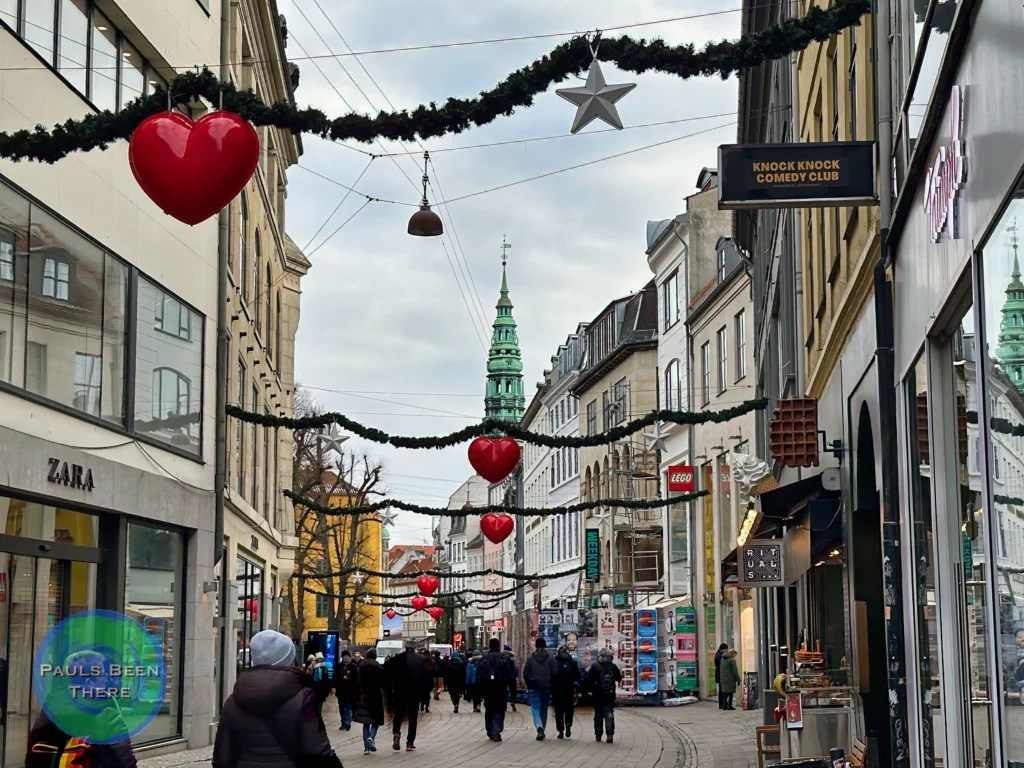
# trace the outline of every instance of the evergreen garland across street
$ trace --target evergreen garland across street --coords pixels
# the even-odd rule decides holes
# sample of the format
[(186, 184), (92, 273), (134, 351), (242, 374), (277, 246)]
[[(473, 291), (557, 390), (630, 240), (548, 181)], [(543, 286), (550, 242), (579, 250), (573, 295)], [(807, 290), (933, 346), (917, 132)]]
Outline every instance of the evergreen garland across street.
[(823, 41), (846, 28), (857, 25), (871, 7), (870, 0), (836, 0), (827, 10), (812, 6), (802, 18), (786, 20), (763, 31), (731, 41), (711, 42), (699, 51), (691, 44), (672, 46), (660, 40), (635, 40), (626, 35), (608, 39), (577, 37), (555, 47), (550, 53), (508, 76), (502, 83), (472, 99), (449, 98), (442, 106), (432, 103), (409, 110), (379, 113), (375, 118), (354, 112), (331, 119), (318, 109), (301, 109), (290, 103), (265, 104), (251, 91), (239, 91), (232, 83), (222, 82), (208, 69), (178, 75), (169, 85), (169, 92), (160, 90), (127, 103), (118, 113), (104, 111), (46, 128), (0, 133), (0, 157), (13, 161), (26, 160), (54, 163), (74, 152), (104, 149), (115, 141), (126, 140), (144, 119), (168, 109), (169, 102), (182, 104), (199, 98), (239, 115), (258, 126), (273, 126), (296, 133), (305, 133), (336, 141), (353, 140), (366, 143), (381, 139), (407, 142), (459, 133), (512, 114), (517, 107), (527, 107), (551, 86), (589, 69), (594, 45), (597, 58), (632, 73), (658, 71), (685, 79), (716, 74), (725, 78), (741, 70), (806, 49), (814, 41)]

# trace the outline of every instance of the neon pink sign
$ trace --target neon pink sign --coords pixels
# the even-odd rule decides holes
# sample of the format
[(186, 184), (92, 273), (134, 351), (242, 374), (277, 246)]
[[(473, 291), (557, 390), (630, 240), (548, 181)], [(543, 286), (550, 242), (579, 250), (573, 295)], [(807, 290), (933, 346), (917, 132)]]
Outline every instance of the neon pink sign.
[(963, 97), (959, 86), (953, 86), (950, 102), (950, 118), (951, 136), (949, 144), (938, 149), (935, 160), (926, 175), (924, 194), (924, 208), (928, 221), (929, 236), (934, 243), (959, 238), (959, 196), (967, 178), (967, 168), (965, 152), (965, 142), (962, 137), (963, 127)]

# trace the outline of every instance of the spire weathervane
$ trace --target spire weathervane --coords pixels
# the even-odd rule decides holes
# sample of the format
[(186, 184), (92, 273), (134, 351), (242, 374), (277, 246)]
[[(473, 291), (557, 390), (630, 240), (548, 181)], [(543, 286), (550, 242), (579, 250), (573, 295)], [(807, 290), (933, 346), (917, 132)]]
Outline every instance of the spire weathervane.
[(507, 235), (503, 234), (503, 239), (501, 247), (502, 255), (502, 267), (506, 266), (507, 262), (507, 252), (512, 246), (507, 240)]

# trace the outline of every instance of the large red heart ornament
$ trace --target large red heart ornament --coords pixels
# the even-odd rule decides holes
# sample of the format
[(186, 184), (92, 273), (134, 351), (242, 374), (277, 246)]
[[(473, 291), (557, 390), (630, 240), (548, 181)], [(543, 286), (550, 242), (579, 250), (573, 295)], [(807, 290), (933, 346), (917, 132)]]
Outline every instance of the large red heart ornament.
[(391, 609), (390, 609), (386, 611), (385, 615), (386, 615), (388, 619), (394, 619), (397, 615), (395, 611)]
[(417, 585), (422, 595), (427, 596), (431, 596), (439, 589), (440, 583), (439, 577), (425, 575), (419, 577), (417, 581)]
[(437, 606), (433, 606), (427, 609), (428, 614), (436, 621), (442, 617), (444, 613), (444, 608)]
[(480, 527), (484, 536), (493, 543), (498, 544), (505, 540), (512, 532), (514, 528), (514, 521), (509, 515), (501, 514), (488, 513), (481, 518)]
[(513, 439), (506, 437), (495, 439), (484, 437), (477, 437), (470, 445), (468, 449), (468, 459), (475, 471), (482, 477), (492, 483), (497, 483), (504, 479), (513, 471), (520, 461), (520, 449), (518, 443)]
[(215, 110), (194, 122), (183, 114), (168, 111), (154, 115), (144, 120), (133, 132), (129, 146), (129, 160), (132, 171), (141, 188), (165, 213), (189, 225), (198, 224), (220, 211), (240, 192), (255, 172), (260, 156), (259, 138), (251, 124), (236, 114)]
[(426, 607), (428, 602), (426, 598), (422, 596), (416, 596), (411, 599), (410, 603), (413, 609), (418, 611), (422, 610)]

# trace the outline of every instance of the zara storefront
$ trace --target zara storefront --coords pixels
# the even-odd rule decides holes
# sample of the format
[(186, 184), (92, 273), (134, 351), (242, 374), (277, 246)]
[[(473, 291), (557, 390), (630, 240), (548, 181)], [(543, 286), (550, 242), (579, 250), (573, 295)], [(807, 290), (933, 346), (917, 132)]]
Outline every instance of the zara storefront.
[(909, 765), (1016, 766), (1024, 762), (1024, 474), (1024, 185), (1024, 8), (1009, 0), (949, 1), (902, 5), (895, 33), (911, 45), (895, 56), (897, 122), (895, 170), (899, 190), (890, 242), (894, 260), (896, 365), (899, 410), (900, 482), (908, 702)]

